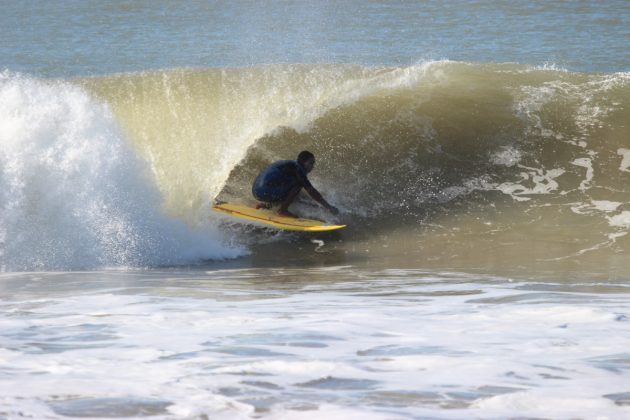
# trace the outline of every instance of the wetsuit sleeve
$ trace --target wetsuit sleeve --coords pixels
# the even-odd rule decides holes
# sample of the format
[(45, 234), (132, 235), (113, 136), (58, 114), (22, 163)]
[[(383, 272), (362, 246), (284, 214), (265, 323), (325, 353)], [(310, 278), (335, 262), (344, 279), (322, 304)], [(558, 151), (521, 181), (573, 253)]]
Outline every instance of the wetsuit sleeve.
[(297, 171), (296, 177), (298, 181), (299, 185), (306, 189), (312, 189), (313, 187), (312, 185), (305, 174), (300, 170), (296, 168), (296, 173)]

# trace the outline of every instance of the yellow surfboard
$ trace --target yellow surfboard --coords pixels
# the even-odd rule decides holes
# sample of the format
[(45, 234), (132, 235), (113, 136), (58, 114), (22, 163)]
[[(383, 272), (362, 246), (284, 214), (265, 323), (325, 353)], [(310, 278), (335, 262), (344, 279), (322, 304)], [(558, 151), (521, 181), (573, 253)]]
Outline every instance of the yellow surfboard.
[(336, 230), (346, 227), (346, 225), (335, 225), (312, 219), (295, 218), (280, 216), (275, 211), (263, 209), (256, 209), (252, 207), (240, 204), (230, 203), (218, 203), (212, 206), (215, 211), (227, 214), (234, 217), (250, 220), (281, 229), (295, 231), (318, 232)]

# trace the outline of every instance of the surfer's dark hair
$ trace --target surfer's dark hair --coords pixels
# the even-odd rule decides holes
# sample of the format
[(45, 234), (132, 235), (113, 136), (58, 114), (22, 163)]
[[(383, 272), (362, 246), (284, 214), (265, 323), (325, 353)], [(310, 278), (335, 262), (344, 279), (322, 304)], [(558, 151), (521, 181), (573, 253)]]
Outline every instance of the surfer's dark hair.
[(300, 152), (297, 159), (298, 162), (305, 162), (308, 160), (313, 159), (315, 158), (314, 154), (310, 152), (305, 150), (305, 151)]

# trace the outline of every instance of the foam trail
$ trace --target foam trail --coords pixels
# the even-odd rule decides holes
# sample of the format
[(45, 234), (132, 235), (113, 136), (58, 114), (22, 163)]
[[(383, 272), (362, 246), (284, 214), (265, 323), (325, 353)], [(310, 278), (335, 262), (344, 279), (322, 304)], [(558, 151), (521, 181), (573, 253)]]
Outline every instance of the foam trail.
[(579, 189), (583, 191), (587, 190), (591, 185), (594, 176), (594, 172), (592, 164), (592, 160), (588, 158), (579, 158), (571, 162), (572, 165), (583, 167), (586, 169), (586, 177), (580, 184)]
[(78, 87), (59, 82), (47, 82), (5, 73), (0, 75), (0, 233), (0, 268), (4, 271), (66, 269), (174, 264), (195, 261), (201, 258), (223, 258), (236, 256), (241, 252), (221, 246), (221, 237), (212, 231), (193, 233), (181, 222), (167, 218), (160, 212), (161, 198), (150, 179), (145, 165), (128, 146), (107, 106), (94, 100)]

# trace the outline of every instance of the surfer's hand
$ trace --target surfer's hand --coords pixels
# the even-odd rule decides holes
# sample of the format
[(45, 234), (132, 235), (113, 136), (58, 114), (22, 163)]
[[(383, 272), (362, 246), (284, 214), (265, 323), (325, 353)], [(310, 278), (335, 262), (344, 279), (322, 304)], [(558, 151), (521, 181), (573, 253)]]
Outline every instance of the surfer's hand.
[(332, 206), (329, 206), (328, 209), (333, 215), (337, 215), (339, 212), (339, 211), (336, 207)]

